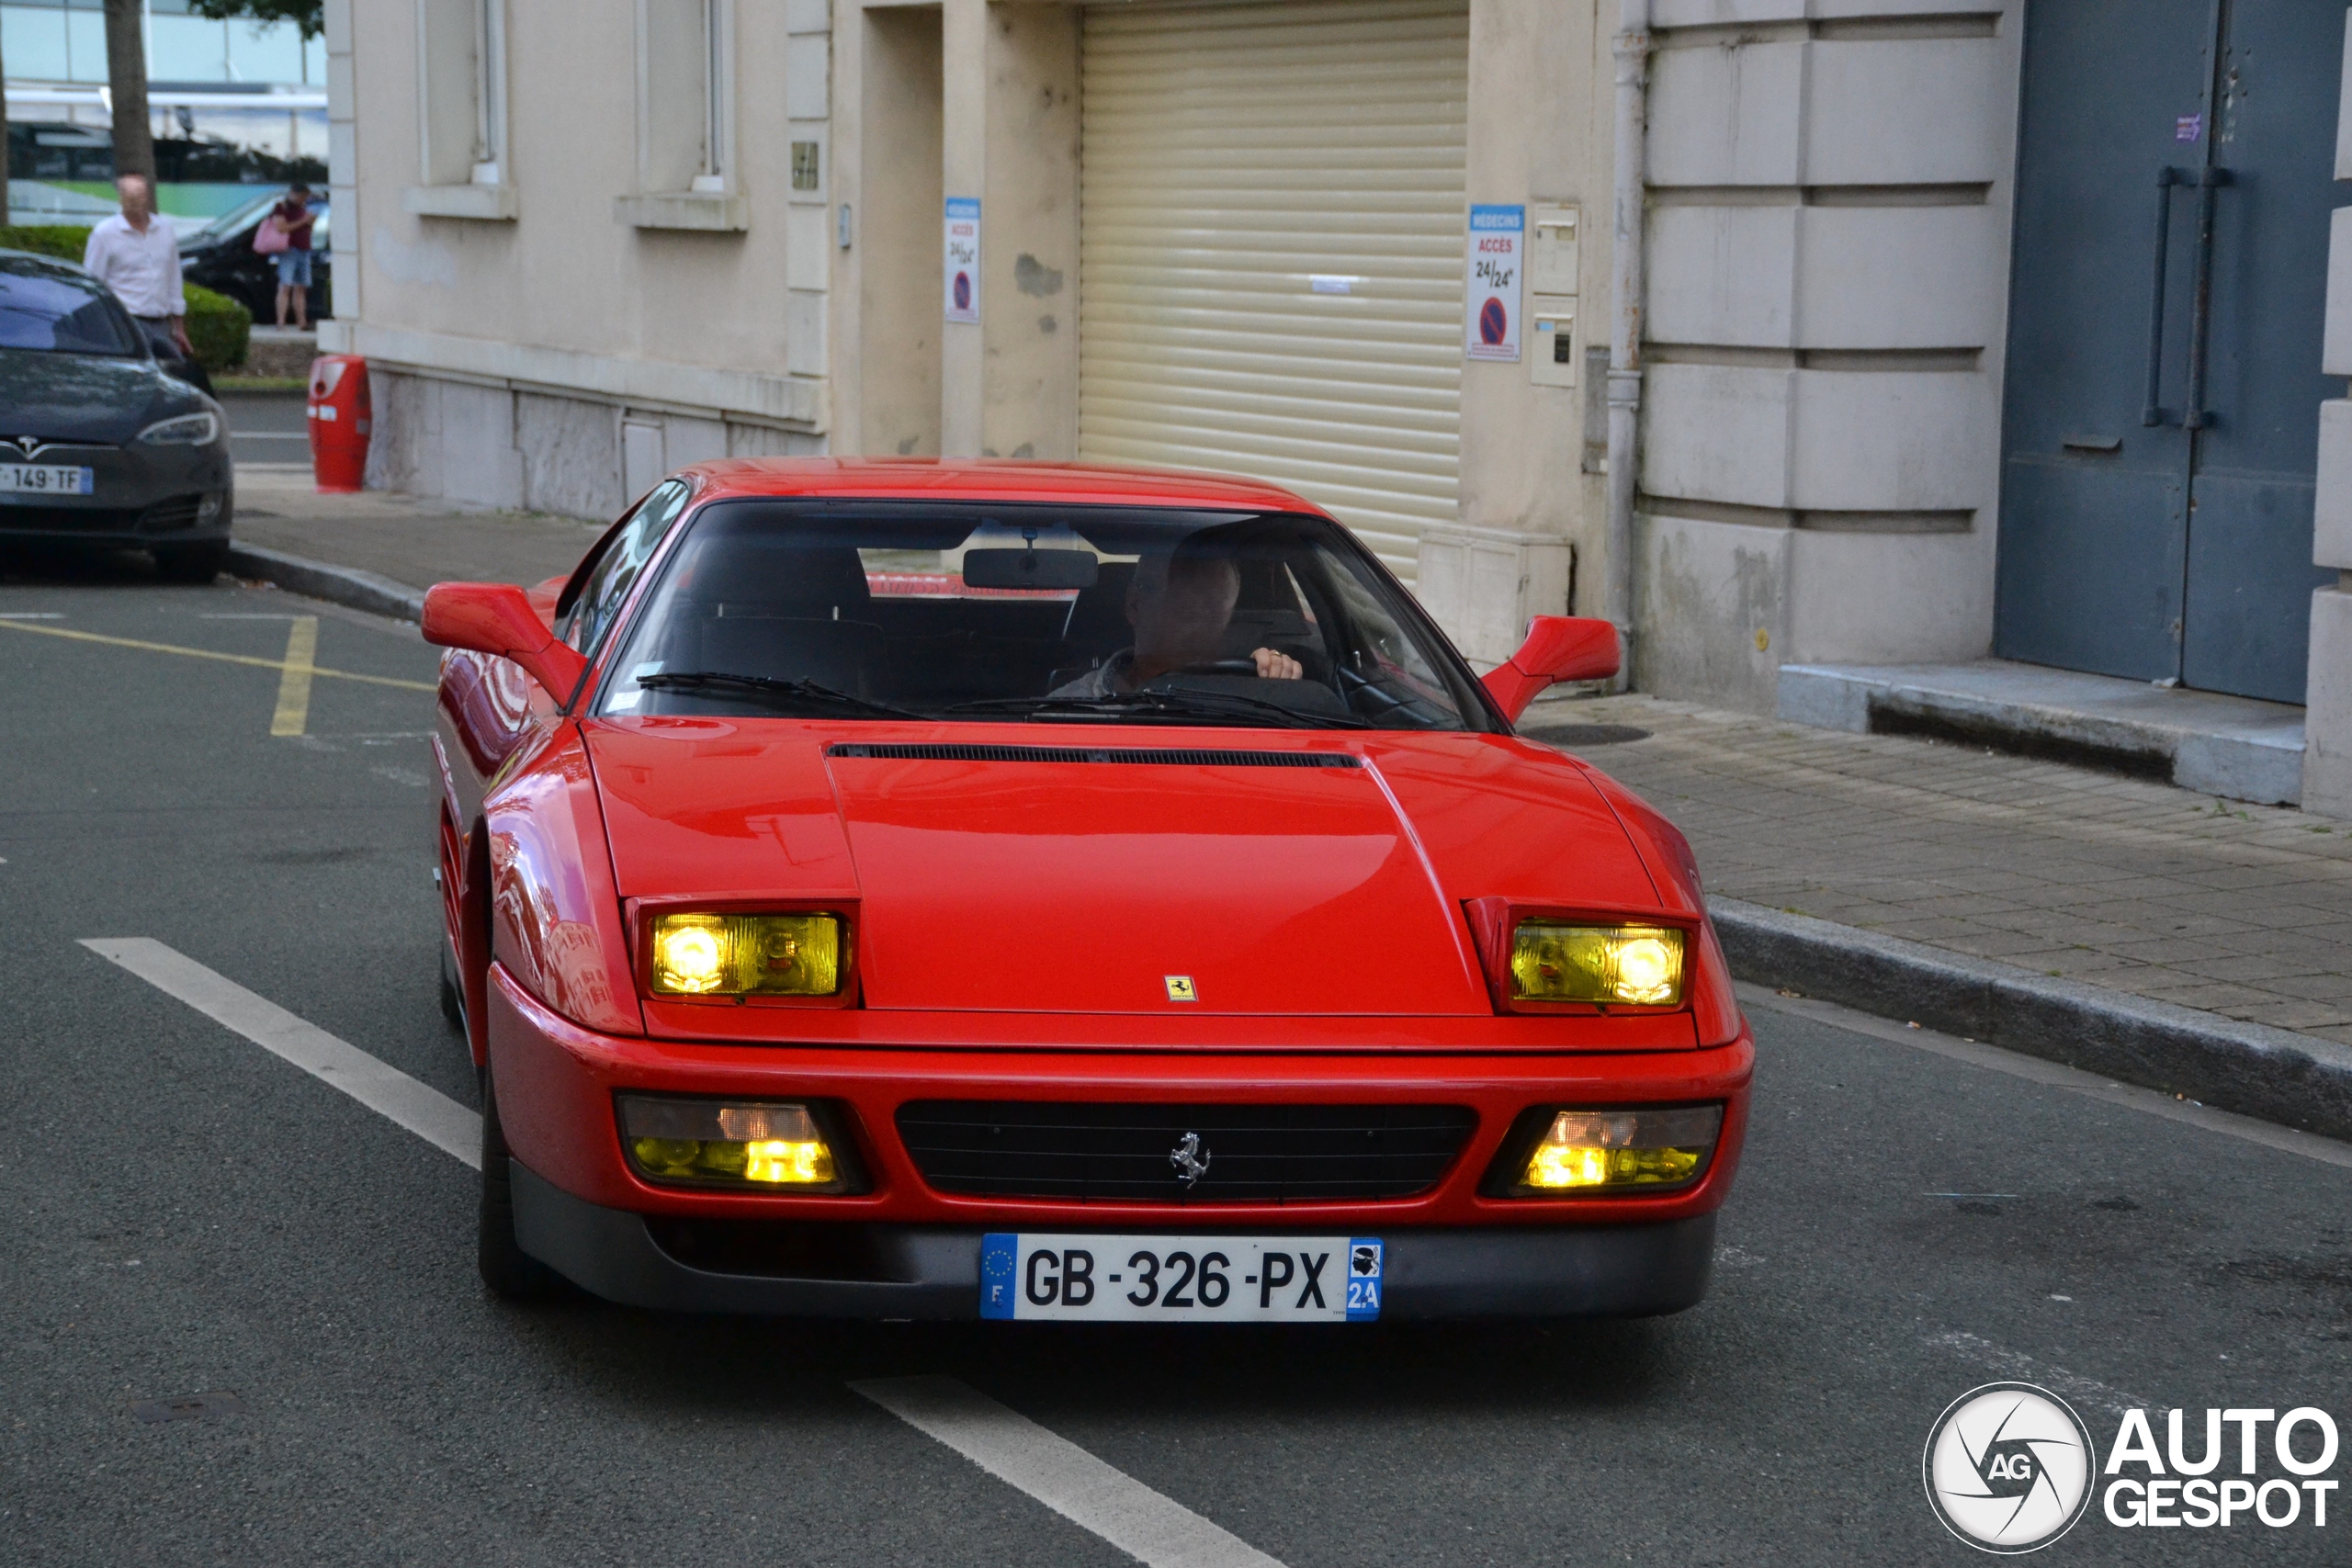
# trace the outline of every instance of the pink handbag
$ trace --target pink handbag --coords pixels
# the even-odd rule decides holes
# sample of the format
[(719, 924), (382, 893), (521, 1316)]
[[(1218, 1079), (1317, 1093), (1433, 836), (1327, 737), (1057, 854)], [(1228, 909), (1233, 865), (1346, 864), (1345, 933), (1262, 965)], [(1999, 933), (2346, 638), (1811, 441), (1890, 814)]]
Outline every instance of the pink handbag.
[(274, 210), (258, 228), (254, 242), (254, 250), (257, 254), (270, 255), (285, 252), (290, 248), (290, 234)]

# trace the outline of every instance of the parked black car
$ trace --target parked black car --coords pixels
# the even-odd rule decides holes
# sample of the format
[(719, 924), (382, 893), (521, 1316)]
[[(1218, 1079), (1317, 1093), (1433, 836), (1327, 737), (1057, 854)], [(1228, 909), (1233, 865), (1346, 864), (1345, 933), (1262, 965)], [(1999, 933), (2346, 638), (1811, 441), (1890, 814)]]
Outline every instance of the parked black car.
[(167, 580), (209, 582), (226, 562), (233, 508), (232, 472), (221, 406), (156, 360), (140, 327), (108, 291), (77, 265), (28, 253), (0, 250), (0, 544), (32, 542), (145, 549)]
[[(245, 303), (259, 326), (275, 323), (277, 280), (272, 257), (254, 253), (254, 238), (271, 208), (286, 195), (282, 188), (269, 188), (180, 239), (183, 278)], [(329, 200), (324, 195), (313, 194), (310, 206), (318, 217), (312, 230), (312, 281), (308, 291), (308, 314), (314, 321), (332, 316), (332, 259), (327, 247), (330, 224)]]

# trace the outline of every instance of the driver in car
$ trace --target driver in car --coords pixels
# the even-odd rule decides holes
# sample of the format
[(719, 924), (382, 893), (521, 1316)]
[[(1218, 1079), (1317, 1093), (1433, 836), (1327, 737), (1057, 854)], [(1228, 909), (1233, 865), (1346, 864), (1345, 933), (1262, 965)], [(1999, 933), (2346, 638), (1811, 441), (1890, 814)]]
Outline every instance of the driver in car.
[[(1152, 555), (1140, 560), (1125, 600), (1125, 615), (1135, 631), (1135, 643), (1085, 675), (1048, 693), (1052, 698), (1095, 699), (1132, 691), (1162, 675), (1220, 660), (1223, 639), (1238, 599), (1241, 577), (1233, 560), (1217, 557)], [(1260, 679), (1297, 680), (1304, 674), (1300, 661), (1276, 649), (1260, 646), (1250, 655)]]

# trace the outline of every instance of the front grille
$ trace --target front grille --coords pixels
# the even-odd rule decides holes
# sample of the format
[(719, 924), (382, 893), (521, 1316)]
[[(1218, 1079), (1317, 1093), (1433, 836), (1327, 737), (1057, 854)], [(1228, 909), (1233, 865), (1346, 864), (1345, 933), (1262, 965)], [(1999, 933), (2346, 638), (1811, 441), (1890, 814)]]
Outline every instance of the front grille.
[(1081, 763), (1292, 768), (1356, 768), (1362, 765), (1356, 757), (1340, 753), (1268, 750), (1143, 748), (1091, 748), (970, 743), (843, 743), (830, 745), (827, 755), (841, 758), (1048, 763)]
[[(1444, 1175), (1476, 1122), (1470, 1108), (1441, 1105), (1195, 1105), (920, 1100), (901, 1106), (895, 1118), (901, 1141), (928, 1185), (955, 1195), (1189, 1203), (1293, 1202), (1404, 1198), (1427, 1190)], [(1205, 1168), (1190, 1187), (1174, 1156), (1187, 1147)]]
[(13, 530), (51, 533), (125, 533), (135, 527), (141, 513), (123, 509), (106, 507), (74, 507), (32, 504), (0, 505), (0, 531)]

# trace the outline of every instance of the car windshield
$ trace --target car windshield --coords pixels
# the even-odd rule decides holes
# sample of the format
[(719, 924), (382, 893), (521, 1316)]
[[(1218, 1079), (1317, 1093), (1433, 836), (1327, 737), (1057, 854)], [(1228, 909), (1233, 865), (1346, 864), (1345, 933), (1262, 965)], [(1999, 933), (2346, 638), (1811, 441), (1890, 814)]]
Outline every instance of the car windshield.
[(0, 348), (131, 357), (141, 352), (126, 317), (112, 304), (99, 285), (78, 275), (64, 273), (29, 258), (0, 257)]
[(596, 711), (608, 716), (712, 715), (1140, 723), (1313, 728), (1496, 729), (1464, 664), (1403, 590), (1336, 524), (1316, 516), (1149, 508), (739, 500), (714, 502), (694, 514), (610, 660)]

